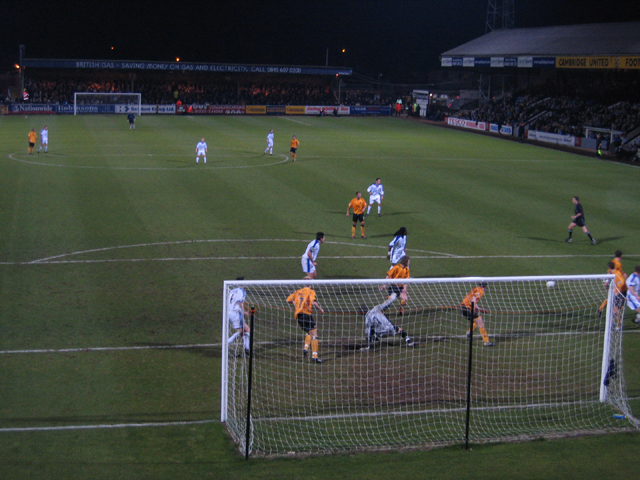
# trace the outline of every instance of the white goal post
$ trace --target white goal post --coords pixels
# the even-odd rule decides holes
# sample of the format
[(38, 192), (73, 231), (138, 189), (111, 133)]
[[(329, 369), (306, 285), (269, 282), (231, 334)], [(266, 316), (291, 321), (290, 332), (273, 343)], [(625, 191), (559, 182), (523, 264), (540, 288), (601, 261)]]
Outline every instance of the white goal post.
[[(273, 455), (429, 447), (473, 442), (481, 443), (636, 430), (640, 425), (628, 407), (623, 372), (622, 342), (625, 301), (616, 289), (611, 275), (407, 279), (408, 300), (403, 306), (383, 280), (224, 281), (223, 310), (221, 419), (242, 454)], [(317, 328), (318, 356), (323, 363), (312, 362), (313, 341), (307, 356), (303, 356), (303, 344), (309, 340), (294, 315), (294, 306), (286, 298), (306, 285), (315, 292), (317, 304), (311, 313)], [(241, 336), (228, 341), (236, 331), (228, 322), (230, 291), (239, 287), (246, 292), (245, 306), (256, 310), (244, 319), (252, 328), (248, 355)], [(392, 301), (382, 313), (397, 328), (380, 332), (365, 328), (366, 313), (385, 302), (390, 294)], [(485, 293), (466, 314), (462, 305), (467, 295), (481, 287)], [(473, 314), (479, 315), (473, 335), (468, 334)], [(309, 318), (301, 318), (309, 330)]]
[[(141, 93), (116, 93), (74, 92), (74, 101), (73, 105), (74, 109), (74, 115), (81, 113), (99, 113), (99, 106), (114, 105), (113, 111), (103, 113), (120, 113), (124, 114), (132, 113), (136, 115), (140, 115), (142, 111), (141, 104)], [(94, 108), (90, 109), (83, 109), (82, 106), (90, 106), (98, 108), (98, 111)]]

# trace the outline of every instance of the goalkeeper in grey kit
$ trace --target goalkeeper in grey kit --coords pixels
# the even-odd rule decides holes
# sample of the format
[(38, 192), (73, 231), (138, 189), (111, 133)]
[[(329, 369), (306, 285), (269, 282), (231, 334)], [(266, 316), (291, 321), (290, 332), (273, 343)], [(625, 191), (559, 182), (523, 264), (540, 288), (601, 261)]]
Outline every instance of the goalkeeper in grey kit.
[(361, 313), (365, 315), (365, 334), (367, 338), (367, 346), (360, 349), (363, 351), (367, 350), (382, 338), (393, 336), (400, 334), (408, 346), (413, 346), (413, 339), (400, 327), (393, 324), (384, 313), (384, 310), (395, 301), (397, 297), (397, 293), (392, 293), (385, 302), (376, 306), (369, 310), (366, 306), (360, 306)]

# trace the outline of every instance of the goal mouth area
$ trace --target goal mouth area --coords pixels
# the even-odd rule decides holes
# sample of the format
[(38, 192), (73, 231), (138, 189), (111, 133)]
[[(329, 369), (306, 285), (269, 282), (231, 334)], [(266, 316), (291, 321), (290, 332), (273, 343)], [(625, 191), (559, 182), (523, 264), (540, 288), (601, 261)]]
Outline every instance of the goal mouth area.
[(73, 114), (97, 114), (104, 113), (127, 114), (142, 115), (142, 101), (141, 93), (131, 92), (74, 92), (73, 107)]
[[(467, 439), (479, 443), (560, 437), (630, 429), (636, 420), (621, 421), (613, 415), (629, 412), (624, 385), (620, 332), (613, 329), (620, 316), (620, 308), (612, 300), (615, 291), (609, 274), (574, 276), (468, 277), (447, 279), (224, 281), (222, 420), (239, 446), (261, 455), (285, 454), (290, 451), (317, 453), (457, 444), (465, 437), (465, 423), (469, 428)], [(242, 288), (248, 313), (244, 320), (250, 327), (250, 348), (245, 348), (228, 323), (229, 291)], [(313, 290), (312, 325), (304, 324), (294, 308), (296, 294), (306, 287)], [(317, 330), (317, 354), (322, 363), (311, 362), (305, 327)], [(404, 304), (389, 289), (390, 282), (404, 284), (409, 297)], [(385, 329), (371, 341), (372, 314)]]

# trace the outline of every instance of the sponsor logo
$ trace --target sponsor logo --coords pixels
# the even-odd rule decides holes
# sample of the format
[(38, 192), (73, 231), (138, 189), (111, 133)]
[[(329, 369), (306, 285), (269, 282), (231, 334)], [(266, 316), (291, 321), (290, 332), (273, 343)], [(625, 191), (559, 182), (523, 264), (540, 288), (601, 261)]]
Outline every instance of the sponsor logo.
[(9, 106), (9, 113), (15, 114), (17, 113), (48, 114), (52, 114), (56, 111), (54, 105), (44, 104), (13, 104)]
[(447, 117), (447, 122), (449, 125), (478, 130), (487, 130), (488, 126), (486, 122), (477, 122), (470, 120), (457, 118)]
[(276, 115), (285, 114), (286, 112), (286, 107), (284, 106), (271, 106), (267, 105), (266, 108), (266, 113), (269, 114), (278, 114)]
[(195, 104), (191, 106), (191, 110), (186, 110), (190, 113), (195, 114), (220, 115), (238, 115), (245, 114), (246, 107), (241, 105), (199, 105)]
[(339, 115), (350, 115), (350, 107), (346, 106), (308, 106), (304, 107), (306, 115), (319, 115), (322, 109), (324, 108), (325, 115), (333, 115), (334, 110), (337, 109)]
[(259, 114), (263, 115), (266, 114), (266, 106), (262, 105), (263, 106), (246, 106), (246, 113), (249, 114)]
[(575, 146), (575, 137), (570, 135), (563, 135), (537, 131), (533, 130), (528, 130), (528, 138), (533, 140), (560, 145), (571, 146)]
[[(286, 114), (297, 115), (304, 115), (306, 112), (306, 108), (303, 106), (287, 106), (286, 109)], [(330, 113), (332, 110), (327, 109), (326, 108), (325, 113)]]

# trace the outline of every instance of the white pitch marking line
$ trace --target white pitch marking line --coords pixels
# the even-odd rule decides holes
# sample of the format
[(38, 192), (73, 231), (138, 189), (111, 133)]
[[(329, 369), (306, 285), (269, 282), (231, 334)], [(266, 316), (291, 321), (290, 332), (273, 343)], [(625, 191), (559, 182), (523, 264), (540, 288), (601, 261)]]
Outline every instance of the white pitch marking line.
[(305, 242), (305, 240), (285, 239), (207, 239), (205, 240), (190, 240), (167, 242), (160, 242), (137, 244), (109, 247), (80, 251), (54, 256), (32, 261), (27, 263), (38, 263), (68, 256), (99, 252), (111, 250), (146, 247), (198, 243), (207, 243), (230, 242), (240, 243), (241, 242), (299, 242), (297, 243)]
[(141, 350), (158, 350), (181, 349), (208, 348), (217, 348), (222, 346), (222, 344), (219, 343), (215, 344), (201, 344), (179, 345), (136, 346), (122, 347), (99, 347), (77, 348), (55, 349), (35, 349), (13, 350), (8, 350), (0, 351), (0, 355), (44, 353), (64, 353), (95, 352), (101, 352)]
[(307, 126), (314, 126), (311, 124), (305, 123), (295, 119), (286, 117), (280, 117), (282, 118), (289, 121), (301, 124)]
[[(210, 344), (196, 344), (145, 346), (111, 347), (84, 347), (53, 349), (33, 349), (11, 350), (0, 350), (0, 355), (37, 354), (53, 354), (76, 353), (108, 352), (125, 351), (158, 350), (174, 350), (204, 348), (218, 348), (222, 347), (222, 343), (212, 343)], [(601, 332), (567, 332), (563, 333), (545, 333), (535, 334), (536, 337), (551, 337), (571, 335), (601, 335)], [(640, 330), (631, 330), (622, 332), (627, 335), (640, 334)], [(452, 338), (465, 339), (466, 335), (452, 335), (447, 338)], [(273, 342), (259, 342), (258, 345), (273, 345)], [(435, 336), (429, 336), (426, 338), (443, 338), (436, 334)]]
[[(66, 257), (116, 250), (135, 248), (201, 243), (233, 242), (237, 243), (244, 242), (288, 242), (303, 243), (307, 240), (283, 239), (211, 239), (207, 240), (189, 240), (169, 242), (159, 242), (108, 247), (78, 251), (43, 258), (25, 262), (0, 262), (0, 265), (64, 264), (81, 263), (137, 262), (166, 261), (256, 260), (279, 260), (300, 258), (297, 256), (284, 256), (260, 257), (238, 256), (200, 257), (180, 257), (117, 259), (60, 260)], [(430, 254), (431, 255), (418, 255), (412, 254), (412, 258), (429, 259), (475, 259), (520, 258), (528, 259), (543, 258), (604, 258), (609, 256), (605, 254), (594, 255), (596, 254), (578, 255), (573, 254), (541, 255), (459, 255), (449, 253), (410, 249), (413, 251)], [(387, 249), (383, 246), (346, 242), (326, 242), (327, 244), (344, 245), (368, 248)], [(323, 256), (324, 259), (376, 259), (381, 257), (375, 256), (356, 255), (358, 256)], [(639, 255), (627, 254), (626, 257), (636, 257)]]
[[(77, 165), (54, 164), (24, 160), (15, 157), (15, 152), (8, 155), (11, 160), (25, 164), (49, 167), (85, 169), (108, 170), (150, 171), (154, 170), (159, 171), (207, 171), (223, 169), (238, 169), (255, 168), (273, 166), (287, 163), (289, 159), (288, 155), (280, 154), (275, 154), (279, 157), (283, 157), (283, 160), (270, 163), (255, 165), (239, 165), (217, 166), (209, 164), (205, 167), (201, 168), (197, 168), (191, 164), (180, 167), (129, 167), (107, 166)], [(95, 155), (101, 157), (123, 157), (146, 156), (151, 156), (150, 154), (134, 154), (130, 155), (124, 154), (119, 154), (115, 155)], [(173, 157), (181, 155), (154, 155), (153, 156), (169, 156)], [(243, 157), (246, 158), (254, 158), (252, 157)], [(57, 156), (62, 158), (62, 155)]]
[[(123, 263), (162, 262), (219, 261), (231, 261), (246, 260), (250, 261), (261, 260), (292, 260), (301, 258), (297, 255), (295, 256), (274, 256), (270, 257), (260, 256), (230, 256), (208, 257), (175, 257), (153, 258), (111, 259), (64, 260), (42, 260), (26, 262), (0, 262), (0, 266), (75, 264)], [(519, 259), (530, 259), (577, 258), (599, 257), (604, 258), (611, 255), (557, 255), (519, 256), (515, 255), (507, 256), (479, 256), (449, 255), (440, 254), (436, 255), (410, 255), (414, 259), (447, 260), (490, 259), (506, 258)], [(377, 255), (346, 255), (344, 256), (322, 256), (322, 260), (365, 260), (380, 259), (384, 257)], [(635, 255), (629, 255), (625, 254), (625, 257), (632, 257)]]
[(47, 427), (4, 428), (0, 428), (0, 433), (19, 432), (50, 431), (71, 430), (107, 429), (124, 428), (157, 427), (172, 426), (184, 426), (201, 424), (218, 423), (220, 420), (201, 420), (197, 421), (167, 422), (141, 423), (117, 424), (84, 425)]

